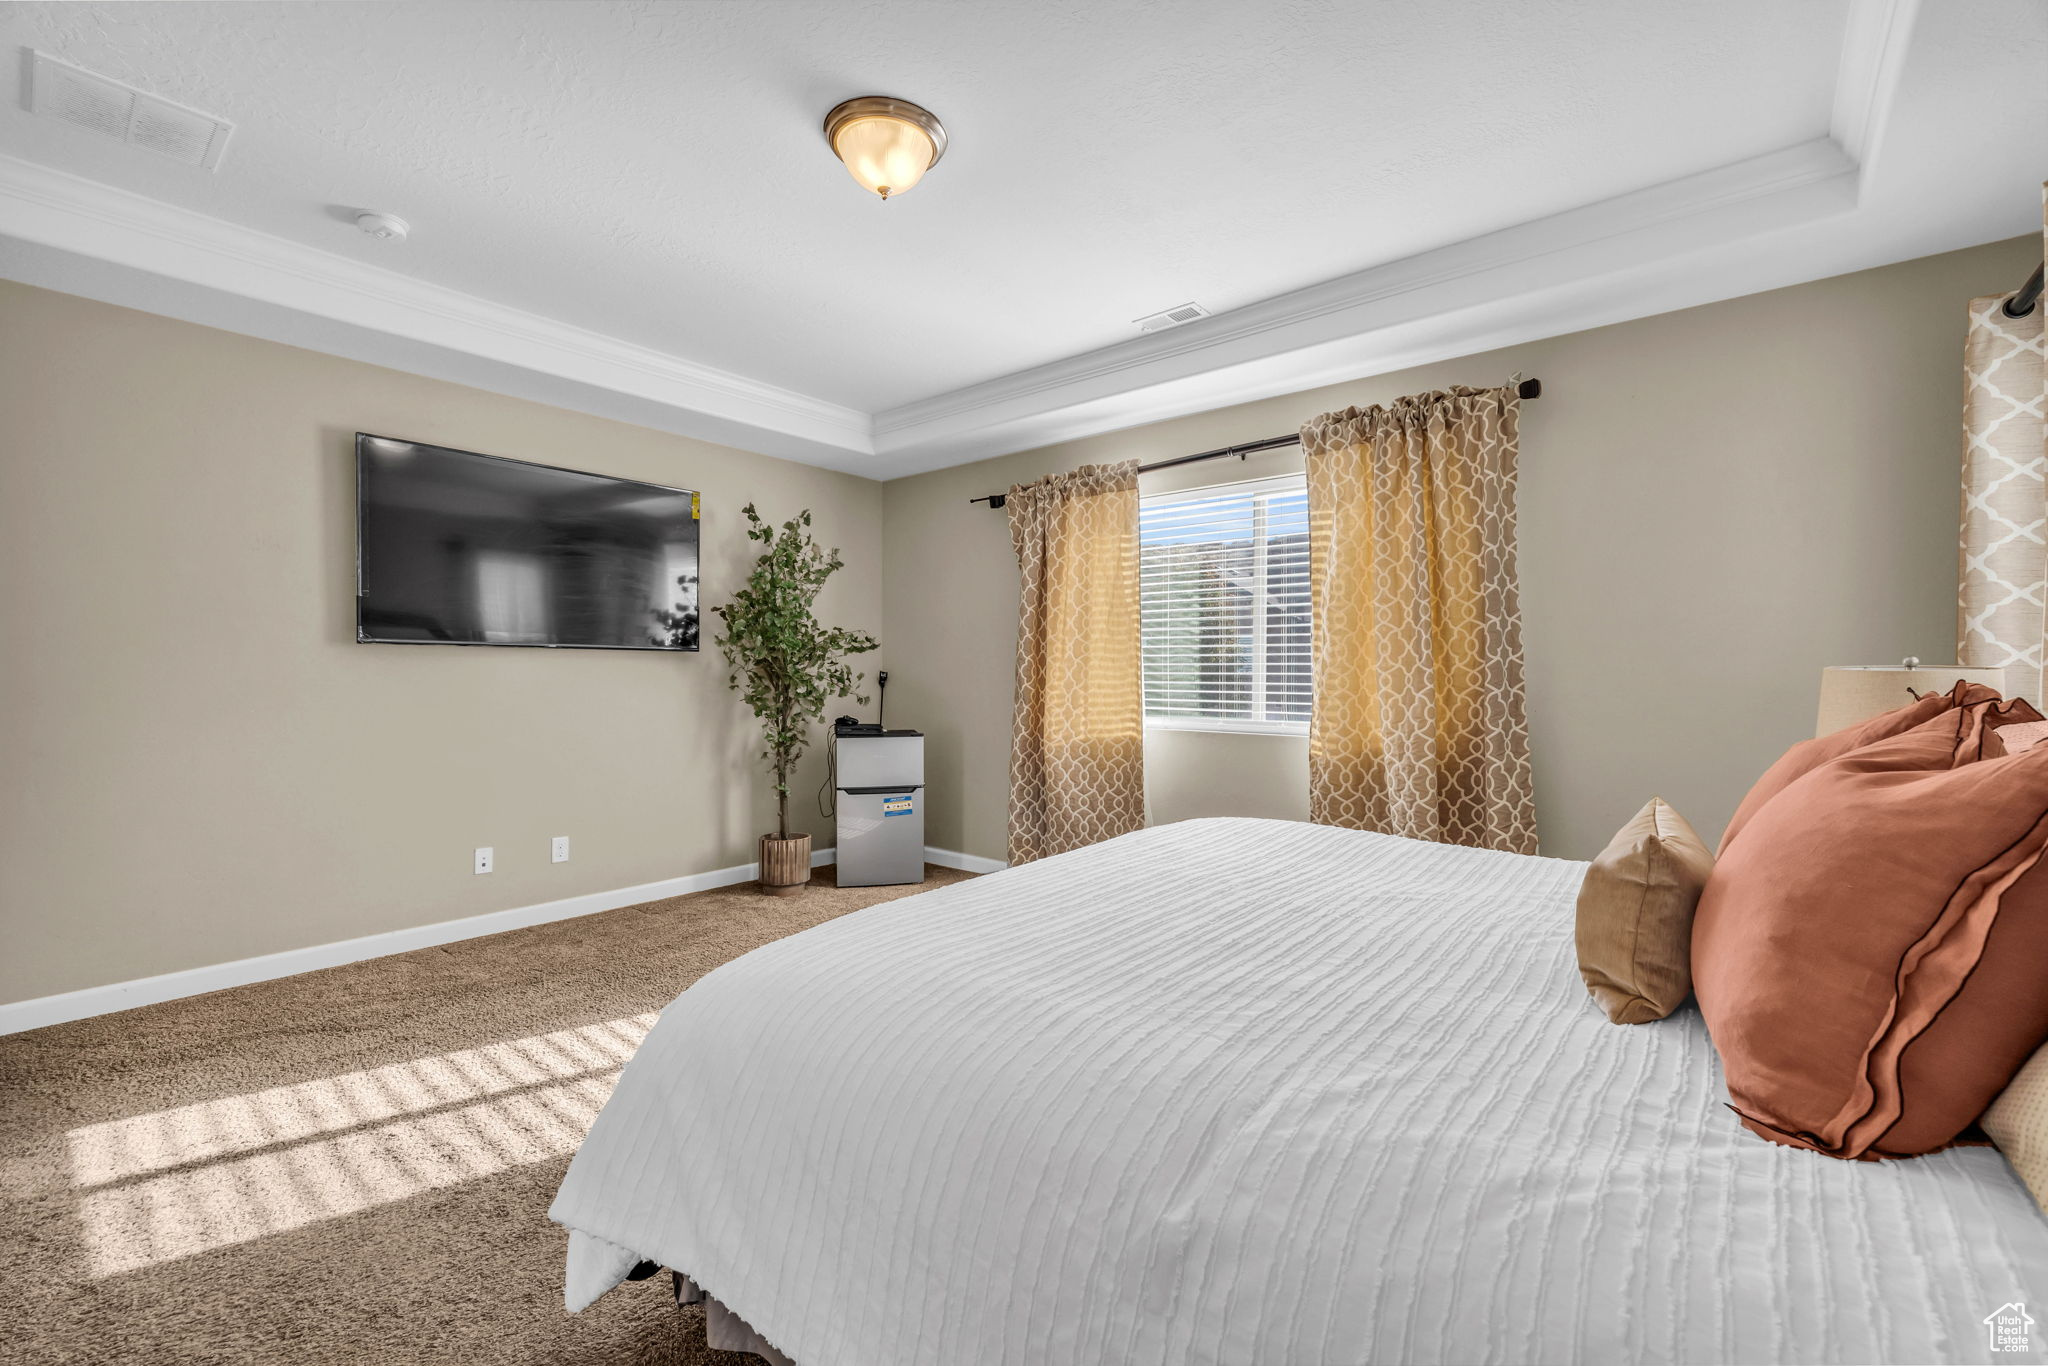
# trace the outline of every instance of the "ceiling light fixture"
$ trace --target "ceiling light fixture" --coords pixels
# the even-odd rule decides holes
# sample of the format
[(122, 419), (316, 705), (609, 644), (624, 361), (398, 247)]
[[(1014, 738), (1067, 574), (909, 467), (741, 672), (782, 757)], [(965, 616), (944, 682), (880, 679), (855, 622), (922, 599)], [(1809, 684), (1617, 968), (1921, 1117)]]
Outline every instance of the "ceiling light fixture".
[(886, 201), (912, 188), (943, 155), (949, 139), (935, 115), (911, 102), (883, 96), (866, 96), (848, 100), (833, 108), (824, 120), (824, 132), (831, 147), (857, 182)]

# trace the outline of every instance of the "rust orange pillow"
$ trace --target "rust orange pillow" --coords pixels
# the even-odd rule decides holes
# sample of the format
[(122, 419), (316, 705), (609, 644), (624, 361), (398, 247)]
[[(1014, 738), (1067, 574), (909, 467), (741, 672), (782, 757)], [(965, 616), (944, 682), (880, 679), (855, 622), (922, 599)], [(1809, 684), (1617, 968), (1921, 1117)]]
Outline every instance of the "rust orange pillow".
[(1795, 744), (1760, 777), (1743, 799), (1725, 827), (1716, 856), (1726, 852), (1740, 830), (1747, 825), (1764, 804), (1807, 773), (1832, 760), (1861, 747), (1910, 730), (1953, 708), (1999, 700), (1999, 694), (1986, 686), (1959, 681), (1948, 693), (1929, 693), (1908, 704), (1833, 733)]
[(1691, 950), (1695, 995), (1722, 1058), (1733, 1109), (1761, 1136), (1838, 1157), (1906, 1156), (1942, 1148), (1976, 1120), (2048, 1031), (2048, 745), (2000, 759), (1982, 757), (1989, 728), (2033, 709), (1988, 701), (1948, 707), (1910, 729), (1849, 750), (1797, 778), (1755, 812), (1741, 840), (1718, 857), (1696, 913)]

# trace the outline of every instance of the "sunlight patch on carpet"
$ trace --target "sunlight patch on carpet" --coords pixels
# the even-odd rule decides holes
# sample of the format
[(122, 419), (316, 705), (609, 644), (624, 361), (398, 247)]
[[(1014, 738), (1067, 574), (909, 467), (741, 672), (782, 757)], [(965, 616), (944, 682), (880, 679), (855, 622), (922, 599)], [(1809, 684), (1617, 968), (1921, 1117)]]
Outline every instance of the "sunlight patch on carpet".
[(626, 1062), (657, 1017), (648, 1013), (87, 1126), (67, 1134), (73, 1181), (83, 1190), (78, 1211), (94, 1277), (112, 1275), (289, 1230), (571, 1152), (579, 1145)]

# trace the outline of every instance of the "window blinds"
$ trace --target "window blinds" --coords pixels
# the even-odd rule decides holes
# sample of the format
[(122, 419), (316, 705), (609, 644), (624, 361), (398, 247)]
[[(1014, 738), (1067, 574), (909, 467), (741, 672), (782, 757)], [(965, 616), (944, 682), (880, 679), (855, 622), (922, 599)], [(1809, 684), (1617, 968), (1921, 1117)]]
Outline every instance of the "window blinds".
[(1141, 500), (1142, 640), (1146, 718), (1152, 724), (1195, 728), (1305, 732), (1310, 713), (1311, 681), (1307, 506), (1303, 477), (1297, 476), (1149, 497)]

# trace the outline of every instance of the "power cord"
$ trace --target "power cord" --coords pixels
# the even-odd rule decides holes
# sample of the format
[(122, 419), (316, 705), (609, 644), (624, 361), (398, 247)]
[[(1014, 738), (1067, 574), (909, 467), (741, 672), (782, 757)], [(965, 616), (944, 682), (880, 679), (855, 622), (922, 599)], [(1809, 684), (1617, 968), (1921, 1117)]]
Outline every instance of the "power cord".
[[(828, 769), (826, 778), (820, 788), (817, 797), (817, 804), (821, 816), (829, 818), (836, 816), (836, 797), (829, 794), (836, 793), (836, 725), (835, 732), (828, 746)], [(882, 728), (886, 705), (887, 670), (877, 673), (878, 689), (878, 706), (877, 727)]]

